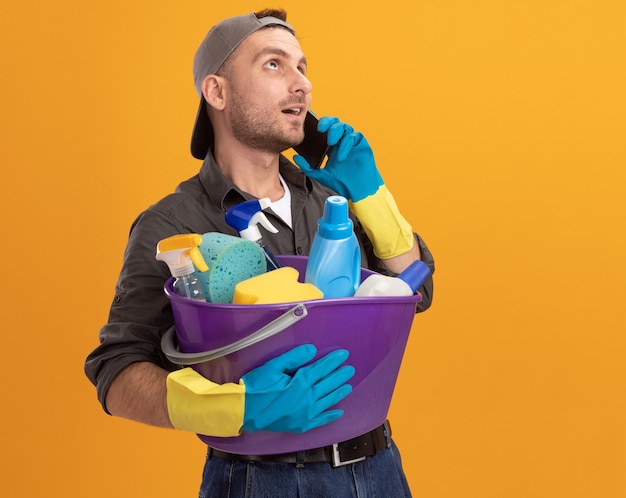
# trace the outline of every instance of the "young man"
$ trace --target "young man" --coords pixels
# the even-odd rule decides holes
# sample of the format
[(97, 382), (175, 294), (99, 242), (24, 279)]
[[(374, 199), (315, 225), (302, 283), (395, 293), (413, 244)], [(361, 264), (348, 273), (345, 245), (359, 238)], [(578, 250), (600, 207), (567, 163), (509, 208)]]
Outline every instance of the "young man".
[[(326, 425), (343, 414), (332, 407), (350, 393), (349, 379), (355, 371), (345, 363), (347, 351), (335, 351), (304, 367), (317, 353), (312, 345), (299, 346), (245, 375), (239, 384), (216, 384), (189, 369), (179, 369), (165, 358), (160, 348), (160, 338), (173, 323), (172, 310), (161, 288), (169, 275), (167, 267), (153, 258), (158, 241), (173, 234), (219, 232), (237, 235), (224, 221), (224, 212), (236, 203), (269, 196), (273, 203), (266, 213), (279, 232), (263, 238), (273, 254), (308, 254), (327, 196), (339, 194), (349, 199), (362, 254), (362, 266), (384, 273), (398, 273), (420, 257), (434, 270), (433, 258), (425, 245), (401, 216), (376, 167), (373, 154), (364, 137), (335, 118), (321, 118), (319, 129), (328, 132), (329, 158), (325, 169), (314, 171), (300, 155), (295, 157), (298, 169), (280, 153), (304, 140), (303, 123), (311, 102), (311, 84), (306, 75), (306, 59), (284, 11), (272, 10), (226, 19), (211, 29), (198, 49), (194, 61), (194, 79), (200, 102), (192, 139), (192, 155), (204, 161), (199, 174), (181, 184), (175, 192), (143, 212), (133, 224), (108, 323), (100, 330), (101, 343), (87, 359), (85, 371), (97, 388), (99, 399), (107, 413), (154, 425), (175, 428), (213, 436), (236, 436), (243, 431), (302, 432)], [(246, 496), (246, 488), (256, 496), (394, 496), (410, 496), (397, 449), (386, 424), (349, 442), (357, 450), (359, 462), (342, 466), (333, 461), (331, 447), (298, 452), (291, 455), (234, 455), (209, 448), (200, 496)], [(420, 290), (424, 298), (417, 311), (428, 309), (432, 295), (432, 278)]]

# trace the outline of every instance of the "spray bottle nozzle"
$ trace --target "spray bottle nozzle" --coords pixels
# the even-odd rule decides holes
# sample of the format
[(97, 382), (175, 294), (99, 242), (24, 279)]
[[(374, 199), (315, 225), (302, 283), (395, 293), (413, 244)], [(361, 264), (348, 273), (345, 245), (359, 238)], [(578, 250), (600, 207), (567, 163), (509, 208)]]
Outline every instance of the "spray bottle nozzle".
[[(179, 275), (193, 272), (193, 266), (191, 262), (202, 272), (207, 271), (208, 267), (198, 248), (202, 241), (202, 236), (199, 234), (178, 234), (159, 241), (157, 245), (157, 251), (156, 258), (157, 260), (166, 262), (171, 271), (173, 276), (181, 276)], [(191, 271), (188, 270), (191, 265)]]
[(272, 201), (268, 198), (262, 198), (257, 200), (252, 200), (243, 202), (234, 206), (227, 211), (225, 217), (227, 223), (232, 227), (236, 229), (241, 237), (247, 240), (257, 241), (263, 239), (257, 225), (260, 224), (266, 229), (272, 233), (277, 233), (278, 231), (269, 221), (262, 210), (270, 206)]
[(263, 242), (261, 233), (258, 227), (258, 223), (273, 234), (279, 232), (269, 221), (262, 210), (270, 206), (271, 202), (271, 198), (260, 198), (262, 199), (246, 201), (234, 206), (228, 210), (225, 215), (226, 222), (232, 227), (237, 230), (241, 238), (255, 242), (260, 245), (264, 252), (266, 257), (268, 270), (273, 270), (279, 268), (279, 264)]
[(195, 234), (180, 234), (169, 237), (158, 242), (157, 247), (156, 259), (160, 261), (164, 261), (168, 266), (172, 275), (175, 279), (173, 286), (176, 292), (185, 297), (199, 301), (206, 301), (204, 294), (195, 274), (194, 262), (199, 270), (203, 272), (209, 270), (198, 248), (202, 243), (202, 235), (193, 233)]

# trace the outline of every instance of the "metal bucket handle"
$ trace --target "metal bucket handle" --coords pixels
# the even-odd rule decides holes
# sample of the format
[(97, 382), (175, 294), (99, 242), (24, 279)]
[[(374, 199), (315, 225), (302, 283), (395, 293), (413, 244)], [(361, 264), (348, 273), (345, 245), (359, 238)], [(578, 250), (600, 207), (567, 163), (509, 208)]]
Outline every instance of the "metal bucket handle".
[(290, 309), (263, 327), (244, 338), (233, 343), (210, 351), (191, 353), (184, 353), (179, 351), (176, 344), (176, 333), (175, 326), (170, 327), (163, 335), (161, 341), (161, 347), (166, 357), (175, 364), (182, 365), (192, 365), (216, 359), (235, 352), (250, 346), (275, 335), (307, 316), (308, 312), (305, 305), (300, 303)]

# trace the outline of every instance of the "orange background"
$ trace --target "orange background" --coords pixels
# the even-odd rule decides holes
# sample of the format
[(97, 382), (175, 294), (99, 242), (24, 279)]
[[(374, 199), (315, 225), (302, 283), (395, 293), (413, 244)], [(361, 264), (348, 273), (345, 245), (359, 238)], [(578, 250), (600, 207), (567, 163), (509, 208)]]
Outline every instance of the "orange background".
[[(337, 115), (364, 131), (375, 150), (380, 170), (405, 215), (425, 238), (437, 258), (436, 299), (430, 312), (417, 316), (390, 412), (413, 494), (422, 498), (626, 497), (625, 321), (622, 301), (625, 294), (626, 76), (625, 3), (615, 0), (393, 2), (283, 1), (309, 60), (316, 113)], [(196, 496), (204, 457), (204, 446), (191, 434), (149, 427), (104, 415), (82, 370), (84, 358), (97, 342), (98, 329), (105, 322), (130, 223), (140, 211), (196, 172), (200, 164), (187, 151), (197, 101), (191, 78), (191, 57), (207, 29), (220, 18), (266, 7), (256, 2), (61, 1), (4, 3), (0, 11), (0, 160), (4, 174), (1, 214), (3, 282), (0, 487), (4, 496), (75, 496), (79, 497)]]

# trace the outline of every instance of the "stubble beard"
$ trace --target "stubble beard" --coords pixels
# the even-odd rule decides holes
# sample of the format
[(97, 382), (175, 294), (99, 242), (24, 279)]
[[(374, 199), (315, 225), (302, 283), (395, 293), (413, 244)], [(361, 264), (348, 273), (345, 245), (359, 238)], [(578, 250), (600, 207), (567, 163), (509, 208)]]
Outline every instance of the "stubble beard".
[(278, 154), (289, 148), (302, 142), (303, 130), (297, 137), (291, 136), (277, 124), (268, 120), (267, 112), (247, 101), (238, 94), (234, 93), (232, 97), (229, 117), (233, 134), (237, 140), (248, 147), (256, 150)]

